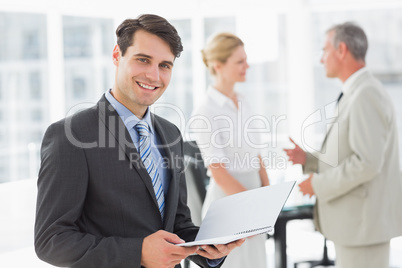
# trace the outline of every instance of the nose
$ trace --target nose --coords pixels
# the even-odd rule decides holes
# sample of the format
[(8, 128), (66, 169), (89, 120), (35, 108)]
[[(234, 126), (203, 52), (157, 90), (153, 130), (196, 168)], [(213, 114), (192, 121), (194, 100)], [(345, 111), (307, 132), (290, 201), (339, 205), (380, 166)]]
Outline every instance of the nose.
[(145, 75), (149, 80), (154, 81), (159, 81), (159, 66), (157, 65), (151, 65), (147, 70)]
[(323, 64), (324, 64), (324, 59), (325, 55), (323, 54), (320, 59), (320, 63)]

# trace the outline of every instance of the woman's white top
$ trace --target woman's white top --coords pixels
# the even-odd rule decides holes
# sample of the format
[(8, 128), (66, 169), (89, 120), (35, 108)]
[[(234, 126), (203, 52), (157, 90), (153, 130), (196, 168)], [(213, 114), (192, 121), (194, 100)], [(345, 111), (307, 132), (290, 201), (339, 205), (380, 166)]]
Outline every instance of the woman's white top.
[(223, 163), (229, 172), (246, 172), (255, 171), (260, 169), (260, 164), (259, 157), (261, 148), (266, 147), (261, 142), (260, 136), (263, 131), (267, 127), (263, 117), (252, 112), (252, 108), (242, 95), (237, 93), (238, 103), (238, 109), (235, 105), (232, 100), (214, 88), (210, 86), (207, 91), (206, 97), (203, 101), (194, 111), (188, 126), (190, 138), (196, 140), (202, 154), (206, 167), (213, 163)]

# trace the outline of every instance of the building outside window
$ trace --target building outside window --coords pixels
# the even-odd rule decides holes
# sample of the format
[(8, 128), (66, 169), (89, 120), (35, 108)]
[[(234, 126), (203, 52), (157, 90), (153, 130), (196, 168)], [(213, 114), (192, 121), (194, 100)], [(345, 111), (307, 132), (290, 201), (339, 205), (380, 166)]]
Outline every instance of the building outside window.
[[(28, 144), (32, 143), (39, 145), (42, 137), (37, 135), (31, 136), (30, 132), (38, 132), (43, 133), (47, 122), (45, 116), (37, 117), (32, 123), (30, 114), (33, 108), (37, 114), (48, 114), (48, 108), (45, 104), (47, 88), (46, 83), (42, 83), (42, 79), (46, 79), (47, 73), (47, 51), (46, 16), (39, 14), (31, 14), (12, 12), (0, 12), (0, 32), (2, 37), (0, 43), (0, 89), (1, 93), (0, 104), (2, 113), (7, 115), (0, 118), (1, 133), (0, 138), (0, 161), (3, 165), (0, 169), (0, 182), (14, 181), (28, 178), (36, 174), (30, 174), (29, 163), (30, 150)], [(37, 159), (39, 156), (38, 151), (34, 151)]]

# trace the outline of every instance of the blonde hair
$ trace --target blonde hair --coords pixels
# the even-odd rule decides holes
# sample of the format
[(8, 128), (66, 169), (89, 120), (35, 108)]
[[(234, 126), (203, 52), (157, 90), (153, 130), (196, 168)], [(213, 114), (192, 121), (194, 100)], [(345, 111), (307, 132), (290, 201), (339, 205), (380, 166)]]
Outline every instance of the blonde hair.
[(232, 55), (236, 48), (240, 46), (244, 46), (244, 44), (240, 38), (233, 34), (223, 32), (225, 33), (219, 33), (211, 37), (207, 43), (206, 47), (202, 50), (201, 50), (203, 62), (209, 70), (212, 75), (217, 75), (212, 63), (215, 61), (218, 61), (224, 64), (231, 55)]

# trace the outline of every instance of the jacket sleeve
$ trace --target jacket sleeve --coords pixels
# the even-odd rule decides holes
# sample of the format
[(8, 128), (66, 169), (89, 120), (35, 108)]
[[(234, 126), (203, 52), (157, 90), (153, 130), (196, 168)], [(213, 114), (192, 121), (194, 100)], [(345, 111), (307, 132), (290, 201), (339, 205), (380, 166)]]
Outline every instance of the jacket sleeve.
[(349, 117), (349, 125), (339, 127), (349, 127), (349, 132), (348, 139), (339, 143), (347, 143), (352, 153), (347, 157), (341, 161), (337, 167), (326, 169), (325, 171), (314, 176), (312, 182), (314, 190), (318, 198), (324, 201), (329, 201), (341, 196), (349, 192), (363, 184), (370, 181), (380, 173), (384, 164), (384, 159), (383, 155), (389, 139), (390, 125), (392, 118), (392, 107), (376, 87), (369, 86), (362, 89), (352, 102)]
[(88, 183), (88, 170), (85, 150), (78, 144), (74, 144), (67, 138), (64, 121), (51, 125), (46, 132), (43, 141), (41, 151), (41, 167), (39, 172), (34, 244), (36, 252), (39, 258), (55, 266), (82, 267), (140, 267), (142, 239), (138, 238), (108, 237), (95, 236), (80, 229), (78, 223), (81, 217), (87, 193)]
[(306, 174), (310, 173), (314, 173), (318, 172), (318, 157), (317, 157), (313, 154), (307, 152), (306, 155), (306, 161), (305, 165), (302, 166), (303, 170), (303, 173)]

